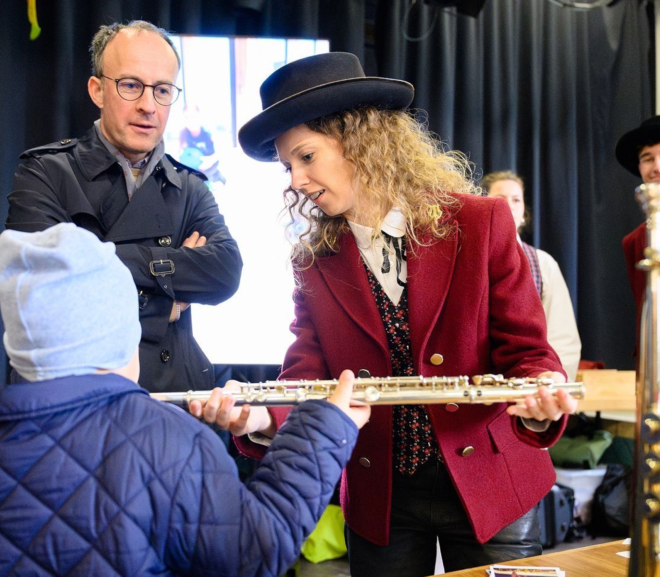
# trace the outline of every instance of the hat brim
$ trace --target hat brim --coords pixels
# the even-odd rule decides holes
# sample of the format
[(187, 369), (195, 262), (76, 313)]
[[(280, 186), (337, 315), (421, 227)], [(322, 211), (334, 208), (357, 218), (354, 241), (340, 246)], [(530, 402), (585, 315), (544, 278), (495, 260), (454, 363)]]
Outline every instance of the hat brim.
[(274, 140), (280, 135), (294, 127), (317, 118), (342, 111), (365, 106), (373, 106), (384, 109), (401, 110), (409, 106), (414, 96), (414, 88), (410, 83), (399, 80), (374, 77), (366, 77), (344, 80), (315, 87), (292, 96), (270, 106), (245, 124), (238, 133), (239, 142), (245, 153), (252, 158), (262, 161), (275, 161), (277, 158)]
[(623, 135), (619, 140), (616, 146), (615, 154), (617, 159), (621, 165), (635, 176), (641, 177), (639, 170), (639, 155), (638, 151), (640, 146), (644, 146), (655, 142), (660, 143), (660, 126), (641, 126)]

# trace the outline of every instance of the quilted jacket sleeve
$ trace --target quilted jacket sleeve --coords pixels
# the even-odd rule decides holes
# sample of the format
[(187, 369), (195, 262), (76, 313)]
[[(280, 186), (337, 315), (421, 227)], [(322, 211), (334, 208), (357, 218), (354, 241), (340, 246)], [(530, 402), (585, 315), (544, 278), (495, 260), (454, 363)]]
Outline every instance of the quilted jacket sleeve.
[(280, 576), (298, 557), (303, 541), (312, 530), (328, 503), (343, 468), (349, 459), (357, 438), (357, 427), (342, 411), (325, 401), (308, 401), (293, 411), (273, 442), (257, 470), (246, 485), (239, 481), (235, 465), (225, 451), (219, 452), (217, 440), (209, 430), (200, 434), (178, 482), (172, 505), (172, 517), (166, 551), (168, 565), (178, 571), (201, 576), (205, 575), (242, 577), (253, 576)]

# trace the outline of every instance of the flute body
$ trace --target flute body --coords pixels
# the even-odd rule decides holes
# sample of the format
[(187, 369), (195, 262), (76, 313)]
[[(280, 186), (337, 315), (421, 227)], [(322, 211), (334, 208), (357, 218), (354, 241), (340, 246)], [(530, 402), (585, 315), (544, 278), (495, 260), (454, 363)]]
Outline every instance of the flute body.
[[(450, 377), (417, 377), (355, 378), (352, 399), (374, 405), (471, 403), (469, 404), (487, 404), (501, 402), (514, 402), (527, 396), (537, 394), (539, 386), (544, 385), (552, 392), (562, 389), (579, 399), (584, 398), (584, 386), (581, 382), (567, 383), (556, 383), (551, 378), (517, 378), (505, 379), (500, 375), (477, 375), (470, 380), (468, 376)], [(236, 405), (249, 404), (255, 406), (292, 406), (311, 399), (327, 399), (333, 392), (338, 383), (337, 379), (309, 381), (274, 381), (252, 384), (241, 384), (241, 392), (230, 392), (236, 399)], [(195, 400), (207, 401), (212, 391), (189, 391), (187, 392), (151, 393), (152, 398), (183, 406)]]

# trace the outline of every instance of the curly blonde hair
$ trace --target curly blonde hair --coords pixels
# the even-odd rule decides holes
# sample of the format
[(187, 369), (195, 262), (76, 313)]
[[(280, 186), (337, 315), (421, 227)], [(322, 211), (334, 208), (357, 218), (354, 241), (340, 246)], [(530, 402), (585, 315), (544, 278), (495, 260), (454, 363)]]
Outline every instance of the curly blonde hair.
[[(391, 207), (398, 206), (406, 219), (406, 233), (410, 249), (422, 244), (421, 236), (439, 239), (449, 236), (452, 226), (443, 218), (459, 201), (449, 193), (475, 193), (480, 190), (471, 181), (472, 167), (461, 152), (446, 152), (422, 122), (406, 111), (392, 111), (366, 107), (341, 112), (307, 122), (306, 126), (311, 130), (336, 140), (341, 144), (345, 158), (353, 165), (359, 192), (354, 213), (357, 222), (364, 222), (359, 216), (368, 215), (376, 220), (370, 223), (379, 234), (381, 222)], [(284, 191), (285, 209), (290, 218), (286, 231), (295, 242), (292, 253), (294, 267), (298, 269), (310, 268), (316, 256), (324, 256), (337, 251), (337, 240), (342, 233), (350, 230), (344, 216), (328, 216), (303, 194), (290, 187)]]

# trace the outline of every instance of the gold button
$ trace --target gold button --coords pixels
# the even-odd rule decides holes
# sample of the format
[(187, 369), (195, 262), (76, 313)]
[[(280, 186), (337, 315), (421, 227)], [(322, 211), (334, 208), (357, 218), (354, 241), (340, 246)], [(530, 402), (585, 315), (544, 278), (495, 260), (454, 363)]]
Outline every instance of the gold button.
[(446, 411), (451, 413), (456, 412), (459, 408), (459, 406), (457, 404), (453, 403), (447, 403), (445, 407)]
[(371, 467), (371, 463), (369, 459), (365, 457), (361, 457), (359, 460), (360, 465), (366, 468), (370, 468)]
[(61, 146), (62, 145), (66, 145), (70, 143), (71, 143), (71, 139), (64, 139), (60, 141)]
[(462, 451), (461, 455), (464, 457), (466, 457), (470, 455), (475, 451), (474, 447), (470, 446), (466, 446)]
[(436, 353), (431, 356), (430, 361), (432, 364), (437, 366), (442, 364), (444, 362), (444, 358), (442, 354)]

